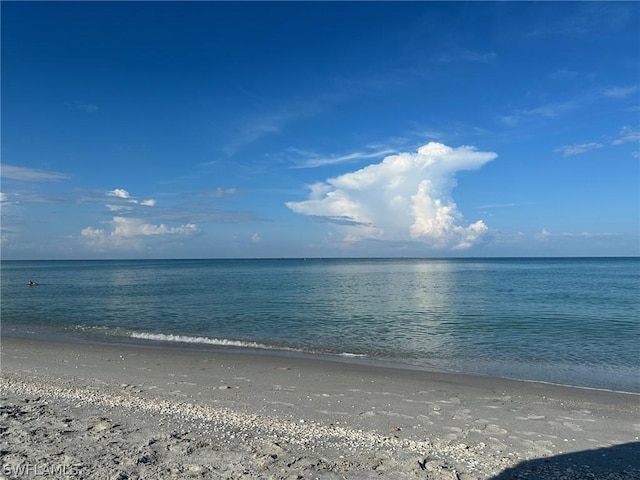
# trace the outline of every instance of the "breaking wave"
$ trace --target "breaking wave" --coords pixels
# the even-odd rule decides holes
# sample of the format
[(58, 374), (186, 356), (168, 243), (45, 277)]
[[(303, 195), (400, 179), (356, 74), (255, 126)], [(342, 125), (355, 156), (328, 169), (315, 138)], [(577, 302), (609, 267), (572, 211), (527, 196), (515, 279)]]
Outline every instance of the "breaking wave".
[(252, 342), (235, 340), (205, 337), (199, 337), (183, 335), (150, 333), (140, 332), (133, 332), (128, 335), (133, 338), (156, 341), (201, 344), (249, 348), (268, 349), (289, 350), (296, 350), (290, 348), (273, 346), (256, 342)]
[[(157, 333), (139, 332), (130, 332), (129, 337), (137, 339), (162, 342), (169, 342), (210, 345), (228, 347), (251, 348), (255, 349), (274, 350), (310, 353), (317, 353), (326, 354), (330, 352), (322, 352), (312, 351), (304, 349), (272, 345), (256, 342), (207, 337)], [(365, 357), (368, 355), (346, 352), (341, 352), (333, 355), (356, 358)]]

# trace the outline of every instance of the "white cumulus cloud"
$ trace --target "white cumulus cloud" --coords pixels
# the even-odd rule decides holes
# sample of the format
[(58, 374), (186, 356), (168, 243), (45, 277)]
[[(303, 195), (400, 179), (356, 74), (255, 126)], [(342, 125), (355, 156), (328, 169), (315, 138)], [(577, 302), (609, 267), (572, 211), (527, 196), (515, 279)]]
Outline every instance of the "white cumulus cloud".
[(109, 222), (112, 227), (110, 231), (89, 227), (83, 228), (80, 234), (96, 246), (103, 247), (133, 246), (145, 237), (154, 236), (191, 235), (198, 232), (198, 226), (191, 223), (182, 225), (177, 227), (171, 227), (164, 224), (158, 224), (146, 223), (143, 219), (116, 216)]
[[(152, 199), (149, 199), (141, 201), (138, 200), (130, 194), (126, 189), (117, 188), (106, 192), (106, 196), (113, 197), (125, 200), (129, 203), (152, 207), (156, 205), (156, 200)], [(127, 207), (121, 206), (107, 205), (108, 208), (112, 210), (124, 209), (128, 209)]]
[(455, 174), (460, 171), (477, 169), (497, 157), (493, 152), (478, 152), (472, 147), (453, 148), (433, 141), (413, 152), (388, 156), (380, 163), (373, 164), (356, 171), (310, 185), (309, 199), (299, 202), (287, 202), (286, 206), (295, 212), (330, 222), (345, 230), (344, 240), (349, 241), (372, 239), (395, 241), (404, 240), (422, 241), (434, 247), (461, 249), (468, 248), (477, 242), (488, 229), (482, 220), (466, 225), (451, 196), (456, 183)]
[(113, 217), (112, 224), (114, 228), (112, 233), (117, 236), (124, 237), (142, 236), (151, 235), (182, 234), (191, 233), (197, 229), (196, 224), (188, 224), (177, 227), (169, 227), (164, 224), (157, 225), (146, 223), (140, 219), (123, 217)]
[(123, 189), (117, 188), (115, 189), (107, 192), (107, 196), (111, 196), (126, 199), (132, 198), (131, 197), (128, 191)]

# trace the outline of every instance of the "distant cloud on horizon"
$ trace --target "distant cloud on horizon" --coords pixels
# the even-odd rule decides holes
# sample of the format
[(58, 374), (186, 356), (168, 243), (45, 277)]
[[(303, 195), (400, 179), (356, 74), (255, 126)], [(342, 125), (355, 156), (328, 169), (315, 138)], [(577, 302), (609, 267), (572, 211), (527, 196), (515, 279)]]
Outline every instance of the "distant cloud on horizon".
[(144, 245), (142, 238), (155, 236), (159, 237), (180, 235), (181, 236), (192, 235), (198, 232), (198, 227), (194, 224), (186, 224), (176, 227), (170, 227), (164, 224), (150, 224), (139, 218), (135, 218), (119, 216), (115, 216), (107, 223), (112, 226), (110, 230), (95, 228), (89, 226), (81, 230), (81, 236), (87, 241), (90, 246), (101, 249), (136, 248), (142, 248)]
[(617, 236), (616, 234), (608, 233), (600, 233), (578, 232), (576, 233), (572, 232), (552, 233), (545, 228), (543, 228), (535, 237), (539, 239), (562, 238), (568, 239), (569, 238), (583, 238), (587, 239), (592, 238), (608, 237)]

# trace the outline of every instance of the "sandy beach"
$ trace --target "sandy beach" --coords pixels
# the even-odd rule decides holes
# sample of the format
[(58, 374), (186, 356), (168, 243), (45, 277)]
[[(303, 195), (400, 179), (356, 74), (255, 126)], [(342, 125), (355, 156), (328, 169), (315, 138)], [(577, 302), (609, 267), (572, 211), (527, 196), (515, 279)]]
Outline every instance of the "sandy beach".
[(453, 480), (486, 479), (640, 479), (640, 395), (474, 376), (381, 367), (309, 357), (82, 343), (69, 344), (3, 337), (0, 437), (1, 478), (80, 478), (105, 479), (170, 478), (327, 478), (331, 479), (406, 478)]

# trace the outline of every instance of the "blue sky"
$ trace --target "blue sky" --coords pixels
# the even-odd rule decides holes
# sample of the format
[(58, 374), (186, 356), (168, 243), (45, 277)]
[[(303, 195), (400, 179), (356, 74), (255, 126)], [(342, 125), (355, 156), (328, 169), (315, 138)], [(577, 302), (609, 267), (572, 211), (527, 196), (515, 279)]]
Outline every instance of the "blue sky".
[(2, 163), (1, 167), (2, 255), (4, 259), (256, 257), (469, 256), (545, 256), (640, 255), (640, 3), (634, 2), (595, 3), (591, 2), (393, 2), (232, 2), (2, 2)]

